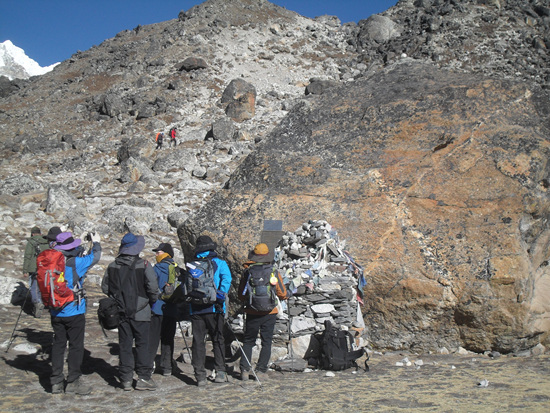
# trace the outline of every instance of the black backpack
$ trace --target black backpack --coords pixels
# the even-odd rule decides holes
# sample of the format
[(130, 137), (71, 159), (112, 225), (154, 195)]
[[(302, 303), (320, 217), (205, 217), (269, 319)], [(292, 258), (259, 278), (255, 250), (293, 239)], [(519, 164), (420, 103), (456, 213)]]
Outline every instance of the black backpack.
[(247, 291), (249, 299), (246, 307), (262, 312), (269, 312), (274, 309), (277, 304), (275, 290), (275, 286), (270, 284), (270, 279), (273, 273), (273, 265), (269, 264), (257, 264), (249, 266), (248, 270)]
[(119, 326), (121, 319), (121, 312), (120, 308), (117, 304), (116, 300), (110, 297), (106, 297), (99, 301), (99, 307), (97, 312), (100, 325), (105, 329), (110, 330), (117, 328)]
[[(336, 371), (343, 370), (353, 367), (359, 368), (355, 360), (361, 357), (366, 351), (362, 348), (357, 350), (353, 350), (353, 335), (348, 331), (340, 330), (337, 326), (333, 325), (327, 320), (325, 323), (325, 328), (321, 340), (321, 350), (319, 367), (323, 369)], [(365, 362), (365, 370), (368, 370), (367, 360)]]

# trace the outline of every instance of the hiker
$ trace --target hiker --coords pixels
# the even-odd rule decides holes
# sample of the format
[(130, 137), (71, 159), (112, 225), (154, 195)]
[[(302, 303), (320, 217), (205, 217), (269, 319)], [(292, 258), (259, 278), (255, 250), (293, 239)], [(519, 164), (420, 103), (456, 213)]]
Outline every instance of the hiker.
[[(151, 370), (151, 375), (154, 371), (154, 364), (160, 340), (161, 353), (160, 358), (160, 373), (164, 376), (170, 376), (172, 373), (174, 346), (174, 339), (176, 331), (178, 312), (177, 304), (158, 299), (152, 306), (152, 313), (149, 337), (149, 350)], [(173, 259), (174, 253), (172, 246), (168, 243), (160, 243), (158, 247), (152, 250), (156, 255), (156, 264), (154, 268), (159, 289), (162, 293), (169, 280), (170, 265), (176, 265)]]
[(36, 270), (37, 272), (36, 258), (40, 252), (49, 248), (49, 243), (41, 234), (40, 228), (35, 226), (36, 227), (31, 228), (31, 236), (28, 238), (24, 254), (23, 268), (23, 272), (25, 276), (29, 277), (29, 287), (33, 309), (33, 316), (36, 318), (40, 318), (44, 307), (36, 279)]
[[(82, 288), (80, 289), (74, 301), (70, 302), (60, 309), (50, 309), (52, 327), (54, 334), (51, 353), (52, 371), (51, 377), (52, 393), (73, 393), (84, 395), (91, 393), (93, 387), (85, 385), (81, 380), (81, 365), (83, 360), (85, 328), (86, 298)], [(73, 288), (78, 286), (82, 287), (87, 271), (100, 260), (101, 254), (100, 237), (95, 232), (92, 236), (93, 245), (89, 253), (82, 257), (78, 256), (81, 240), (73, 237), (72, 232), (61, 232), (56, 237), (55, 241), (50, 244), (56, 250), (61, 252), (65, 258), (65, 267), (63, 275), (68, 287)], [(64, 376), (63, 371), (67, 342), (68, 340), (68, 368), (67, 383), (64, 390)]]
[(169, 146), (170, 148), (173, 142), (174, 146), (175, 147), (177, 146), (176, 135), (177, 127), (176, 129), (175, 127), (171, 129), (169, 133), (170, 139)]
[[(197, 240), (194, 255), (194, 260), (186, 264), (186, 278), (185, 282), (186, 294), (186, 299), (190, 304), (190, 311), (193, 335), (192, 354), (192, 363), (197, 386), (203, 386), (207, 384), (205, 366), (206, 348), (205, 339), (207, 331), (212, 340), (214, 357), (215, 383), (222, 383), (227, 381), (225, 362), (225, 345), (223, 330), (226, 307), (225, 300), (231, 284), (231, 274), (227, 263), (219, 258), (215, 250), (218, 246), (209, 236), (201, 235)], [(201, 285), (200, 291), (194, 287)]]
[(163, 142), (164, 134), (163, 132), (159, 132), (158, 134), (157, 132), (156, 139), (157, 145), (155, 149), (155, 150), (163, 148), (162, 147)]
[[(117, 258), (107, 267), (101, 286), (103, 292), (115, 300), (124, 314), (118, 327), (119, 351), (119, 371), (121, 384), (124, 391), (132, 391), (134, 366), (138, 378), (135, 386), (135, 390), (156, 390), (156, 385), (151, 376), (151, 369), (148, 350), (151, 313), (151, 305), (158, 300), (158, 286), (153, 268), (150, 263), (138, 256), (145, 246), (145, 240), (143, 236), (137, 236), (129, 232), (122, 238)], [(135, 361), (134, 359), (133, 344), (135, 339)]]
[(61, 228), (57, 226), (52, 226), (48, 231), (47, 235), (43, 236), (43, 238), (47, 240), (49, 243), (51, 248), (53, 248), (52, 242), (53, 243), (55, 243), (57, 235), (58, 235), (62, 232)]
[(278, 312), (276, 296), (281, 300), (287, 299), (289, 295), (279, 272), (273, 265), (268, 246), (264, 243), (260, 243), (249, 253), (247, 262), (243, 264), (245, 271), (240, 281), (238, 292), (238, 299), (244, 302), (244, 310), (246, 315), (243, 345), (243, 351), (246, 358), (242, 355), (240, 362), (241, 380), (248, 380), (251, 367), (249, 364), (259, 331), (261, 342), (261, 349), (255, 372), (264, 376), (267, 372), (270, 361), (272, 341)]

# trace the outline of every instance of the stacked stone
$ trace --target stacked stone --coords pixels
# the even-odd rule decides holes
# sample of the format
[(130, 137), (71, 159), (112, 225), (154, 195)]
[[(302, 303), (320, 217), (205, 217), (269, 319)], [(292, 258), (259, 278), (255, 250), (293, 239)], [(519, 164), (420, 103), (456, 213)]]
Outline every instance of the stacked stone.
[[(289, 335), (293, 337), (307, 336), (324, 329), (325, 320), (349, 328), (364, 327), (360, 311), (358, 316), (357, 289), (359, 279), (362, 275), (362, 271), (344, 251), (345, 243), (339, 240), (337, 233), (327, 221), (317, 220), (305, 223), (294, 232), (286, 232), (276, 250), (275, 259), (285, 284), (292, 290), (293, 295), (288, 301), (288, 308), (285, 312), (290, 318), (284, 316), (279, 318), (276, 327), (275, 340), (288, 341)], [(286, 308), (286, 303), (281, 304)]]
[[(362, 270), (344, 250), (346, 241), (340, 241), (337, 233), (327, 221), (317, 220), (305, 223), (294, 232), (286, 232), (275, 251), (275, 261), (285, 283), (292, 292), (292, 297), (287, 301), (281, 302), (273, 339), (272, 360), (284, 357), (291, 351), (294, 357), (303, 357), (309, 347), (312, 334), (324, 330), (324, 325), (327, 320), (345, 329), (351, 329), (360, 333), (364, 331), (364, 324), (359, 307), (357, 296), (363, 277)], [(244, 320), (241, 313), (231, 321), (231, 329), (238, 334), (243, 334)], [(252, 357), (255, 361), (258, 356), (256, 347)], [(360, 345), (364, 345), (365, 341), (361, 336), (358, 340)], [(258, 337), (257, 344), (261, 343)]]

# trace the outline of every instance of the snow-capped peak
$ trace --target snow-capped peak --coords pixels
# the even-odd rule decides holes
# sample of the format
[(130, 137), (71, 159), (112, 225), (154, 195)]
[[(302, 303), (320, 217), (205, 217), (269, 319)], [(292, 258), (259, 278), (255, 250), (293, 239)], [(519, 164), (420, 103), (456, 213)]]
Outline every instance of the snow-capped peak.
[(15, 78), (25, 79), (32, 76), (42, 75), (52, 70), (58, 63), (45, 67), (41, 67), (37, 62), (30, 58), (25, 54), (24, 50), (14, 45), (10, 40), (7, 40), (0, 44), (0, 75), (7, 76), (11, 81)]

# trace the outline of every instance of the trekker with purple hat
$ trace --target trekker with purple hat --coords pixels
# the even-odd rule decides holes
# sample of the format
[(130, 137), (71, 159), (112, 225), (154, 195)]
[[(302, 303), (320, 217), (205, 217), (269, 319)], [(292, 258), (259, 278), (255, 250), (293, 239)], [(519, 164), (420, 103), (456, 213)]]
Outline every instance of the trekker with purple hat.
[[(86, 299), (82, 288), (87, 271), (100, 260), (101, 253), (100, 238), (98, 234), (91, 234), (93, 245), (89, 253), (84, 256), (79, 256), (81, 240), (73, 237), (72, 232), (59, 232), (55, 239), (54, 249), (62, 252), (65, 258), (65, 265), (64, 278), (70, 288), (80, 287), (77, 299), (69, 303), (61, 309), (50, 309), (52, 327), (54, 334), (51, 357), (52, 365), (52, 373), (51, 377), (52, 393), (72, 393), (83, 395), (91, 393), (92, 388), (81, 382), (81, 365), (83, 360), (85, 327)], [(65, 389), (63, 370), (67, 340), (69, 344), (67, 385)]]
[[(107, 268), (101, 286), (103, 292), (114, 299), (121, 310), (124, 314), (118, 327), (118, 335), (120, 351), (119, 356), (120, 361), (119, 366), (120, 379), (123, 390), (128, 391), (132, 390), (134, 367), (138, 378), (135, 386), (135, 390), (156, 390), (156, 385), (151, 376), (152, 370), (149, 361), (149, 335), (151, 315), (151, 305), (157, 301), (159, 291), (156, 276), (151, 264), (138, 256), (145, 246), (145, 240), (143, 236), (137, 236), (128, 232), (121, 240), (118, 257)], [(136, 356), (134, 361), (133, 349), (134, 340)]]

